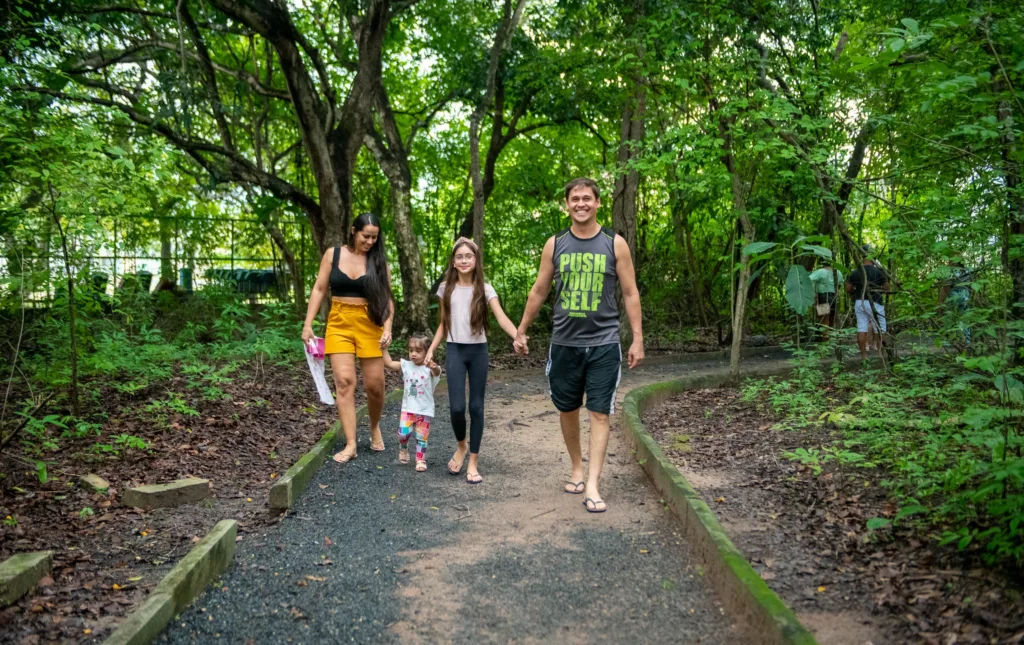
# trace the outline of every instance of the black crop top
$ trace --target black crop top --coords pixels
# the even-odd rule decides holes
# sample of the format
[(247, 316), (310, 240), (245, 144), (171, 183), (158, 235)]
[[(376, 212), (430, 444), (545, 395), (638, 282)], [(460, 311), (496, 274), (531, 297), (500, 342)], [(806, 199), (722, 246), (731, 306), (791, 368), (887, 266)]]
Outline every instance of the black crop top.
[(329, 280), (332, 297), (349, 297), (366, 298), (366, 274), (355, 279), (351, 278), (338, 268), (341, 246), (334, 248), (332, 267)]

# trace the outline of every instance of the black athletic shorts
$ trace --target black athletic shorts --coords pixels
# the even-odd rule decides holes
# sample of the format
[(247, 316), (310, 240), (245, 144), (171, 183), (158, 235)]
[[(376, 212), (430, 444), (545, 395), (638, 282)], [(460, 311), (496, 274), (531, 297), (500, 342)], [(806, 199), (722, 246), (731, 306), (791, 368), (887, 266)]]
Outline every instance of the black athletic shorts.
[(615, 396), (621, 373), (621, 349), (618, 343), (592, 347), (571, 347), (554, 344), (550, 346), (546, 372), (548, 378), (552, 401), (560, 412), (570, 412), (581, 408), (586, 394), (586, 408), (593, 412), (604, 414), (614, 414)]
[(827, 304), (833, 309), (835, 308), (836, 300), (836, 292), (827, 292), (823, 293), (817, 293), (817, 304)]

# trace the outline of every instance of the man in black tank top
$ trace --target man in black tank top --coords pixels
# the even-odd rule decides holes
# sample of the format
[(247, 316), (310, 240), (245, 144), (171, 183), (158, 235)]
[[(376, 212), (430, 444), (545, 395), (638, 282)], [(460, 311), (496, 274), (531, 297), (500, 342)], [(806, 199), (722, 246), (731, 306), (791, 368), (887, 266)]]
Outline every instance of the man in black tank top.
[[(603, 512), (608, 509), (599, 492), (599, 482), (606, 455), (609, 435), (609, 415), (614, 413), (615, 396), (621, 373), (622, 356), (619, 341), (619, 319), (615, 288), (620, 284), (633, 339), (627, 358), (629, 368), (637, 366), (644, 358), (640, 303), (630, 251), (624, 238), (598, 224), (599, 188), (592, 179), (580, 178), (572, 181), (565, 188), (566, 207), (572, 224), (548, 240), (544, 247), (537, 279), (531, 290), (514, 345), (518, 353), (528, 352), (526, 331), (546, 300), (554, 281), (555, 295), (552, 338), (546, 370), (553, 403), (559, 412), (562, 432), (572, 464), (572, 474), (564, 489), (569, 494), (584, 494), (584, 505), (589, 512)], [(591, 427), (589, 473), (585, 479), (580, 438), (579, 411), (585, 400)]]

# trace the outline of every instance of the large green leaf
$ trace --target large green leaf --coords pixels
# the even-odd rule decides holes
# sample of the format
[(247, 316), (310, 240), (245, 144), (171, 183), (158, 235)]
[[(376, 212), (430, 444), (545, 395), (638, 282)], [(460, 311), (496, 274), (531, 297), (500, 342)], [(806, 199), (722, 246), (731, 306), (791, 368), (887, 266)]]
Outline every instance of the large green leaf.
[(774, 242), (773, 242), (754, 242), (743, 248), (742, 255), (752, 255), (761, 253), (778, 245)]
[(832, 260), (832, 253), (828, 248), (816, 245), (806, 244), (801, 246), (802, 250), (810, 252), (820, 257)]
[(791, 265), (785, 283), (785, 291), (786, 299), (791, 308), (799, 315), (804, 315), (809, 307), (815, 302), (815, 293), (813, 284), (806, 269), (800, 265)]

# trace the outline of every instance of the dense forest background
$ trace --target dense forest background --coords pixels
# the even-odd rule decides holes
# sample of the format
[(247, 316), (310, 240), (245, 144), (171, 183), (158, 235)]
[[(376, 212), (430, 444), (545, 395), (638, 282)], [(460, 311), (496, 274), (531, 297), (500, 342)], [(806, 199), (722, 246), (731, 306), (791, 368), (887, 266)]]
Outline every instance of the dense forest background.
[[(902, 0), (628, 0), (247, 0), (8, 0), (0, 8), (0, 296), (2, 300), (3, 440), (43, 473), (63, 434), (102, 433), (105, 391), (140, 395), (200, 354), (223, 361), (280, 360), (296, 352), (300, 316), (323, 250), (345, 241), (353, 217), (367, 211), (381, 215), (398, 298), (398, 329), (423, 329), (432, 323), (430, 288), (442, 273), (454, 238), (471, 235), (484, 244), (486, 273), (515, 320), (522, 310), (546, 237), (567, 225), (560, 190), (574, 176), (594, 176), (603, 185), (601, 221), (624, 235), (636, 258), (648, 348), (740, 345), (747, 334), (800, 343), (815, 334), (807, 272), (829, 257), (847, 275), (869, 243), (892, 279), (888, 316), (894, 332), (923, 332), (939, 351), (926, 371), (941, 388), (872, 403), (955, 417), (973, 428), (928, 463), (935, 472), (959, 462), (962, 478), (928, 488), (972, 493), (936, 516), (961, 518), (949, 529), (958, 540), (984, 539), (1000, 557), (1021, 558), (1024, 472), (1018, 428), (1024, 391), (1019, 371), (1020, 307), (1024, 300), (1024, 191), (1021, 180), (1024, 85), (1024, 13), (1017, 2)], [(959, 261), (972, 303), (963, 310), (938, 305)], [(216, 390), (218, 372), (209, 365), (194, 372)], [(842, 328), (853, 321), (845, 298), (840, 304)], [(985, 415), (962, 416), (981, 400)], [(886, 365), (896, 391), (900, 369)]]

